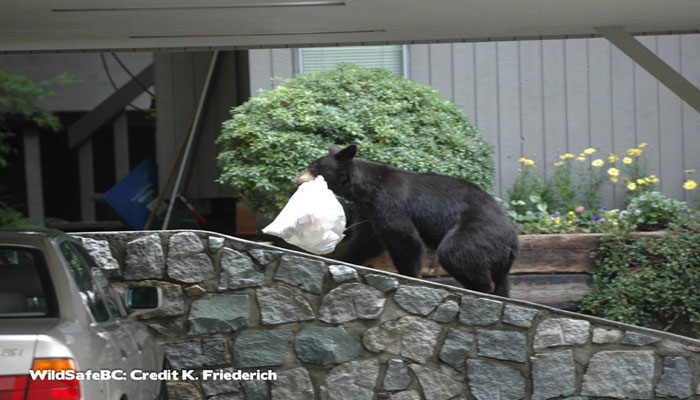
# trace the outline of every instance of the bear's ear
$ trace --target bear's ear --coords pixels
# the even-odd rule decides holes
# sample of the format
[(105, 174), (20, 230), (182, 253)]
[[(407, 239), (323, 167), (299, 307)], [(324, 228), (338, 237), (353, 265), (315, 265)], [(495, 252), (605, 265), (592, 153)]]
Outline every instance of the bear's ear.
[(346, 161), (352, 159), (356, 154), (357, 150), (357, 146), (355, 145), (350, 145), (345, 148), (333, 154), (335, 159), (339, 161)]
[(338, 153), (341, 149), (340, 147), (334, 144), (329, 146), (328, 151), (329, 155), (333, 156), (334, 155)]

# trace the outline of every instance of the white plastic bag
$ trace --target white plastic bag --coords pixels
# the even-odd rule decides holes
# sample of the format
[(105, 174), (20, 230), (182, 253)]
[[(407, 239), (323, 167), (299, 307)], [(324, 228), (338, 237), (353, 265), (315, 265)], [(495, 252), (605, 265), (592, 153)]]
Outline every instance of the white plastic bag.
[(264, 233), (280, 237), (289, 243), (315, 254), (326, 254), (332, 252), (337, 244), (343, 239), (346, 221), (344, 210), (332, 191), (328, 189), (327, 184), (322, 176), (317, 176), (314, 180), (302, 183), (273, 222), (262, 230)]

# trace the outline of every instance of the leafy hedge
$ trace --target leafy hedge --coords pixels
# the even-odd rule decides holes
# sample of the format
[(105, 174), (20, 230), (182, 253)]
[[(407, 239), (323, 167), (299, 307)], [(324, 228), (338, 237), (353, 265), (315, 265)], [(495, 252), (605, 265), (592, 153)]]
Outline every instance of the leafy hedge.
[(671, 329), (676, 322), (685, 323), (690, 322), (696, 333), (700, 333), (700, 215), (696, 213), (681, 218), (670, 224), (668, 233), (663, 237), (655, 239), (646, 238), (640, 239), (631, 237), (629, 232), (620, 232), (608, 235), (602, 238), (599, 249), (593, 253), (596, 263), (593, 273), (595, 285), (595, 293), (585, 296), (581, 304), (581, 311), (588, 312), (606, 318), (637, 325)]
[(430, 171), (468, 179), (488, 191), (492, 188), (494, 171), (491, 146), (481, 139), (479, 132), (455, 104), (441, 98), (439, 92), (427, 86), (396, 76), (385, 70), (363, 68), (347, 64), (332, 70), (306, 73), (287, 80), (272, 90), (261, 91), (260, 95), (233, 109), (232, 119), (225, 121), (218, 141), (223, 149), (217, 160), (222, 172), (219, 181), (233, 186), (242, 194), (244, 201), (261, 213), (272, 215), (281, 209), (294, 190), (290, 181), (315, 158), (325, 155), (330, 144), (346, 145), (353, 143), (358, 145), (360, 157), (415, 171)]

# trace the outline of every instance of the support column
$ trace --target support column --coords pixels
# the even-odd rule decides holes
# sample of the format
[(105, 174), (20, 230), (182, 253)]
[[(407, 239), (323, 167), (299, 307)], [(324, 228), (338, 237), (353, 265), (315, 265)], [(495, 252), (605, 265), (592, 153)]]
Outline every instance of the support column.
[(85, 222), (91, 222), (96, 220), (94, 197), (94, 181), (93, 160), (92, 139), (87, 139), (82, 142), (78, 148), (79, 173), (80, 189), (80, 198), (81, 220)]
[(612, 43), (635, 62), (643, 68), (689, 105), (700, 113), (700, 90), (645, 46), (628, 33), (621, 27), (597, 27), (596, 30), (604, 37)]
[(130, 160), (129, 155), (128, 126), (127, 115), (125, 112), (116, 117), (112, 123), (113, 131), (114, 150), (115, 160), (115, 170), (116, 180), (118, 181), (125, 177), (130, 172), (129, 164)]
[(41, 171), (40, 134), (37, 128), (27, 128), (23, 133), (24, 160), (25, 168), (25, 177), (27, 189), (27, 206), (29, 219), (34, 223), (43, 225), (44, 213), (42, 172)]

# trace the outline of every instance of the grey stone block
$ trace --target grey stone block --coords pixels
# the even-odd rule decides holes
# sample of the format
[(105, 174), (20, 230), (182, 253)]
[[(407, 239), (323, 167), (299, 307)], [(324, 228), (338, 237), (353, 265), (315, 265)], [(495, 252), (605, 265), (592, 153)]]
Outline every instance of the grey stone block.
[(204, 254), (204, 247), (200, 238), (194, 232), (180, 232), (172, 235), (169, 239), (167, 263), (167, 273), (169, 277), (180, 282), (193, 283), (200, 282), (214, 278), (214, 271), (212, 262), (208, 255)]
[(247, 255), (229, 248), (224, 248), (222, 252), (220, 261), (221, 269), (219, 284), (218, 289), (221, 291), (229, 289), (235, 289), (240, 288), (262, 286), (265, 282), (265, 274), (259, 271), (251, 259)]
[(302, 362), (320, 365), (325, 365), (343, 363), (355, 359), (359, 354), (359, 346), (355, 341), (342, 326), (333, 327), (319, 326), (306, 326), (297, 333), (295, 343), (295, 350), (298, 357)]
[(215, 338), (211, 339), (202, 339), (202, 361), (203, 365), (213, 366), (214, 365), (223, 365), (229, 363), (229, 354), (226, 341), (225, 339), (218, 339)]
[(541, 349), (556, 346), (580, 345), (587, 343), (589, 335), (590, 322), (583, 320), (577, 320), (565, 318), (553, 318), (542, 321), (538, 326), (535, 335), (533, 344), (535, 349)]
[(415, 390), (411, 390), (409, 391), (405, 391), (392, 394), (389, 398), (389, 400), (421, 400), (421, 397), (419, 392)]
[(247, 252), (260, 264), (263, 265), (267, 265), (281, 257), (284, 253), (281, 251), (272, 250), (264, 249), (252, 249)]
[(412, 380), (405, 362), (400, 359), (390, 359), (387, 363), (387, 367), (383, 382), (383, 389), (391, 391), (406, 389), (410, 384)]
[(342, 283), (348, 281), (358, 279), (358, 273), (354, 268), (343, 265), (330, 265), (328, 268), (332, 278), (334, 282), (338, 283)]
[(656, 396), (661, 397), (673, 397), (682, 399), (689, 398), (692, 394), (691, 382), (692, 378), (691, 371), (685, 358), (681, 357), (665, 357), (663, 361), (663, 368), (662, 375), (655, 389)]
[(494, 324), (499, 321), (503, 303), (499, 301), (489, 299), (481, 298), (462, 297), (461, 302), (461, 307), (459, 317), (459, 322), (468, 325), (475, 325), (482, 326)]
[(556, 397), (565, 396), (570, 396), (576, 392), (575, 382), (576, 376), (573, 354), (571, 350), (560, 352), (539, 354), (530, 358), (532, 367), (532, 371), (533, 391), (532, 400), (544, 400)]
[(661, 339), (653, 336), (642, 334), (635, 332), (630, 331), (626, 331), (622, 340), (622, 344), (630, 345), (635, 346), (643, 346), (653, 344), (661, 341)]
[(287, 255), (283, 255), (279, 266), (275, 275), (275, 279), (300, 288), (315, 294), (322, 294), (323, 279), (325, 270), (325, 264), (321, 261), (302, 257)]
[(472, 395), (478, 400), (518, 400), (525, 397), (525, 379), (517, 369), (508, 366), (479, 360), (469, 359), (467, 363), (468, 384)]
[(603, 344), (616, 343), (620, 341), (623, 337), (623, 332), (619, 330), (613, 329), (610, 330), (602, 328), (594, 328), (593, 333), (592, 342), (598, 344)]
[(365, 331), (362, 342), (366, 349), (372, 352), (383, 352), (400, 355), (420, 363), (424, 363), (435, 353), (437, 341), (441, 331), (441, 327), (437, 322), (414, 316), (406, 316), (396, 321), (390, 321)]
[(325, 381), (325, 390), (328, 400), (372, 400), (374, 397), (374, 390), (379, 372), (379, 365), (377, 359), (369, 359), (352, 361), (335, 367), (327, 374)]
[(508, 304), (505, 307), (503, 314), (503, 321), (504, 323), (524, 328), (530, 328), (532, 324), (534, 318), (538, 312), (536, 309), (522, 307)]
[(478, 330), (477, 334), (478, 354), (482, 356), (504, 360), (522, 362), (526, 362), (526, 338), (523, 333), (514, 331), (500, 331)]
[(242, 386), (245, 392), (246, 400), (270, 400), (270, 390), (268, 381), (257, 380), (255, 381), (243, 381)]
[(386, 293), (395, 290), (399, 287), (399, 281), (395, 278), (387, 276), (376, 274), (369, 274), (365, 276), (365, 280), (367, 284), (378, 289), (379, 290)]
[(224, 246), (225, 240), (223, 237), (212, 236), (208, 236), (208, 243), (209, 251), (213, 253), (217, 252), (219, 250)]
[(581, 394), (585, 396), (640, 399), (652, 399), (653, 391), (652, 384), (654, 375), (655, 363), (654, 353), (650, 351), (604, 351), (595, 354), (590, 360), (583, 381)]
[[(206, 396), (218, 395), (223, 393), (238, 392), (240, 389), (240, 383), (234, 380), (218, 379), (207, 379), (201, 381), (202, 388)], [(215, 372), (220, 372), (232, 374), (236, 371), (232, 368), (224, 368), (222, 369), (215, 370)]]
[(469, 354), (474, 337), (472, 333), (463, 331), (458, 329), (450, 328), (444, 342), (439, 354), (439, 359), (455, 368), (459, 368), (463, 367)]
[(463, 388), (461, 383), (442, 373), (438, 372), (417, 364), (410, 364), (410, 368), (416, 376), (422, 389), (425, 400), (446, 400), (451, 399), (462, 392)]
[(257, 301), (261, 316), (261, 321), (263, 325), (271, 325), (310, 320), (314, 319), (314, 313), (312, 308), (308, 301), (301, 295), (293, 290), (280, 286), (276, 287), (263, 287), (256, 290)]
[(271, 400), (310, 400), (315, 399), (315, 393), (308, 371), (302, 367), (292, 369), (278, 372), (278, 379), (270, 381), (271, 389)]
[(438, 322), (446, 323), (453, 322), (456, 318), (460, 310), (459, 304), (455, 301), (449, 300), (443, 303), (439, 304), (435, 310), (430, 316), (429, 318)]
[(99, 268), (104, 272), (107, 277), (116, 277), (120, 276), (120, 267), (118, 261), (113, 257), (108, 240), (96, 240), (91, 238), (79, 237), (81, 239), (83, 247), (85, 248), (95, 261)]
[(173, 369), (184, 369), (197, 368), (202, 366), (202, 350), (200, 340), (187, 340), (185, 341), (162, 343), (161, 345), (165, 353), (170, 364)]
[(292, 330), (280, 329), (279, 330), (257, 331), (245, 331), (238, 335), (233, 345), (234, 353), (234, 362), (237, 367), (252, 367), (275, 366), (282, 365), (292, 333)]
[(429, 314), (446, 298), (448, 294), (445, 290), (426, 287), (416, 286), (401, 285), (394, 295), (394, 299), (400, 307), (410, 313), (425, 316)]
[(167, 382), (168, 398), (170, 400), (202, 400), (203, 396), (194, 384), (185, 382)]
[(124, 278), (128, 280), (159, 279), (164, 278), (165, 264), (165, 259), (159, 235), (154, 233), (149, 235), (143, 236), (127, 243), (126, 250)]
[(335, 324), (344, 323), (358, 319), (374, 319), (378, 317), (383, 310), (386, 298), (383, 292), (369, 286), (357, 283), (345, 283), (333, 289), (325, 295), (322, 300), (319, 312), (319, 319), (325, 322)]
[(249, 316), (249, 296), (241, 294), (210, 294), (193, 301), (188, 319), (190, 323), (189, 334), (228, 332), (236, 331), (247, 327)]

